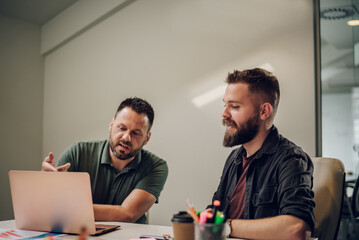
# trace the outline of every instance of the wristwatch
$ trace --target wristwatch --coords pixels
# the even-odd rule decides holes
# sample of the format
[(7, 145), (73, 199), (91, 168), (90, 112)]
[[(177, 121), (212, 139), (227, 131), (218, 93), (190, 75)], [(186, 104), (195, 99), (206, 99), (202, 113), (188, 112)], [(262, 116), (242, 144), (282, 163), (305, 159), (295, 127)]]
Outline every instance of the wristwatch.
[(225, 224), (224, 229), (224, 235), (228, 237), (230, 237), (232, 231), (232, 227), (231, 225), (232, 219), (228, 219)]

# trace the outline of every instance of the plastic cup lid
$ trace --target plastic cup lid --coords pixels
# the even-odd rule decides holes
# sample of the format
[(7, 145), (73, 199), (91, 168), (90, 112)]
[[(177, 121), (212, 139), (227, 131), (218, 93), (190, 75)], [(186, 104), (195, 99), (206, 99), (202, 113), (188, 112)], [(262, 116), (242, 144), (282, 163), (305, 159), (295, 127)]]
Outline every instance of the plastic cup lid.
[(193, 222), (193, 218), (186, 212), (185, 211), (181, 211), (178, 213), (173, 215), (173, 216), (171, 220), (172, 222), (183, 223), (191, 223)]

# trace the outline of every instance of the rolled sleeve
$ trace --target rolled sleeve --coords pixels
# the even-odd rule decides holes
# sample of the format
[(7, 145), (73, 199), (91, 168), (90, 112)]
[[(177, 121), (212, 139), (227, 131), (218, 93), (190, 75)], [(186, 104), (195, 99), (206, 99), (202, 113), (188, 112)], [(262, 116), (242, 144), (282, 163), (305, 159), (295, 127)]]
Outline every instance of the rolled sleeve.
[(153, 167), (148, 173), (148, 174), (141, 179), (136, 186), (135, 189), (140, 189), (146, 191), (150, 193), (156, 197), (156, 203), (158, 203), (158, 201), (160, 194), (164, 187), (168, 174), (168, 167), (166, 162), (165, 161), (161, 161), (156, 164)]
[(314, 211), (315, 203), (313, 199), (314, 193), (312, 190), (312, 179), (313, 167), (312, 162), (302, 158), (299, 156), (288, 158), (282, 165), (282, 168), (280, 172), (279, 181), (278, 191), (279, 205), (279, 215), (292, 215), (301, 219), (305, 221), (310, 227), (313, 232), (314, 228)]

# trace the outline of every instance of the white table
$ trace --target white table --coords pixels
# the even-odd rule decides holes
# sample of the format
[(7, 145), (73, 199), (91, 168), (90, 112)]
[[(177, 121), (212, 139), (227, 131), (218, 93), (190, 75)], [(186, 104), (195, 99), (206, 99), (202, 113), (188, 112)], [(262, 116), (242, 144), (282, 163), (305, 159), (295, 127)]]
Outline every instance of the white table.
[[(142, 235), (154, 235), (161, 236), (164, 234), (168, 234), (173, 236), (172, 227), (168, 226), (163, 226), (151, 225), (141, 224), (118, 222), (101, 222), (101, 224), (110, 224), (121, 225), (121, 229), (95, 237), (91, 236), (87, 239), (106, 240), (110, 240), (114, 239), (119, 240), (128, 240), (132, 238), (138, 238)], [(10, 220), (6, 221), (0, 221), (0, 228), (9, 229), (16, 229), (15, 220)], [(76, 235), (65, 235), (59, 238), (63, 239), (76, 239), (79, 237)], [(45, 232), (37, 232), (33, 235), (39, 235)]]
[[(140, 224), (119, 222), (101, 222), (101, 224), (112, 224), (121, 225), (121, 229), (119, 230), (95, 237), (91, 236), (87, 239), (98, 240), (128, 240), (132, 238), (138, 238), (142, 235), (154, 235), (161, 236), (165, 234), (170, 234), (173, 238), (173, 232), (171, 226), (166, 226), (152, 225)], [(15, 220), (9, 220), (7, 221), (0, 221), (0, 228), (7, 229), (16, 229)], [(79, 237), (76, 235), (65, 235), (58, 238), (65, 239), (73, 240)], [(39, 232), (29, 231), (35, 235), (39, 235), (44, 232)], [(228, 240), (235, 240), (237, 239), (231, 238)], [(311, 240), (315, 240), (317, 239), (311, 238)]]

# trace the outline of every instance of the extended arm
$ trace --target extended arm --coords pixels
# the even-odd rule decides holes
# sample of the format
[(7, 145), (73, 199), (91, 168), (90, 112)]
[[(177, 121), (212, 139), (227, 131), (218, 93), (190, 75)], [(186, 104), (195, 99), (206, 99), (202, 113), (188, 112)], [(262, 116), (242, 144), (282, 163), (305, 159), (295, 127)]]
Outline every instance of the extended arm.
[(139, 189), (134, 189), (126, 198), (121, 205), (112, 205), (94, 204), (94, 208), (95, 218), (96, 221), (114, 221), (133, 222), (137, 221), (143, 214), (145, 214), (156, 201), (156, 197), (150, 193), (146, 191)]
[(311, 234), (309, 225), (301, 219), (290, 215), (281, 215), (273, 217), (260, 219), (249, 220), (241, 219), (233, 219), (231, 222), (231, 236), (240, 238), (249, 239), (273, 239), (277, 240), (300, 239), (300, 240), (309, 239)]

